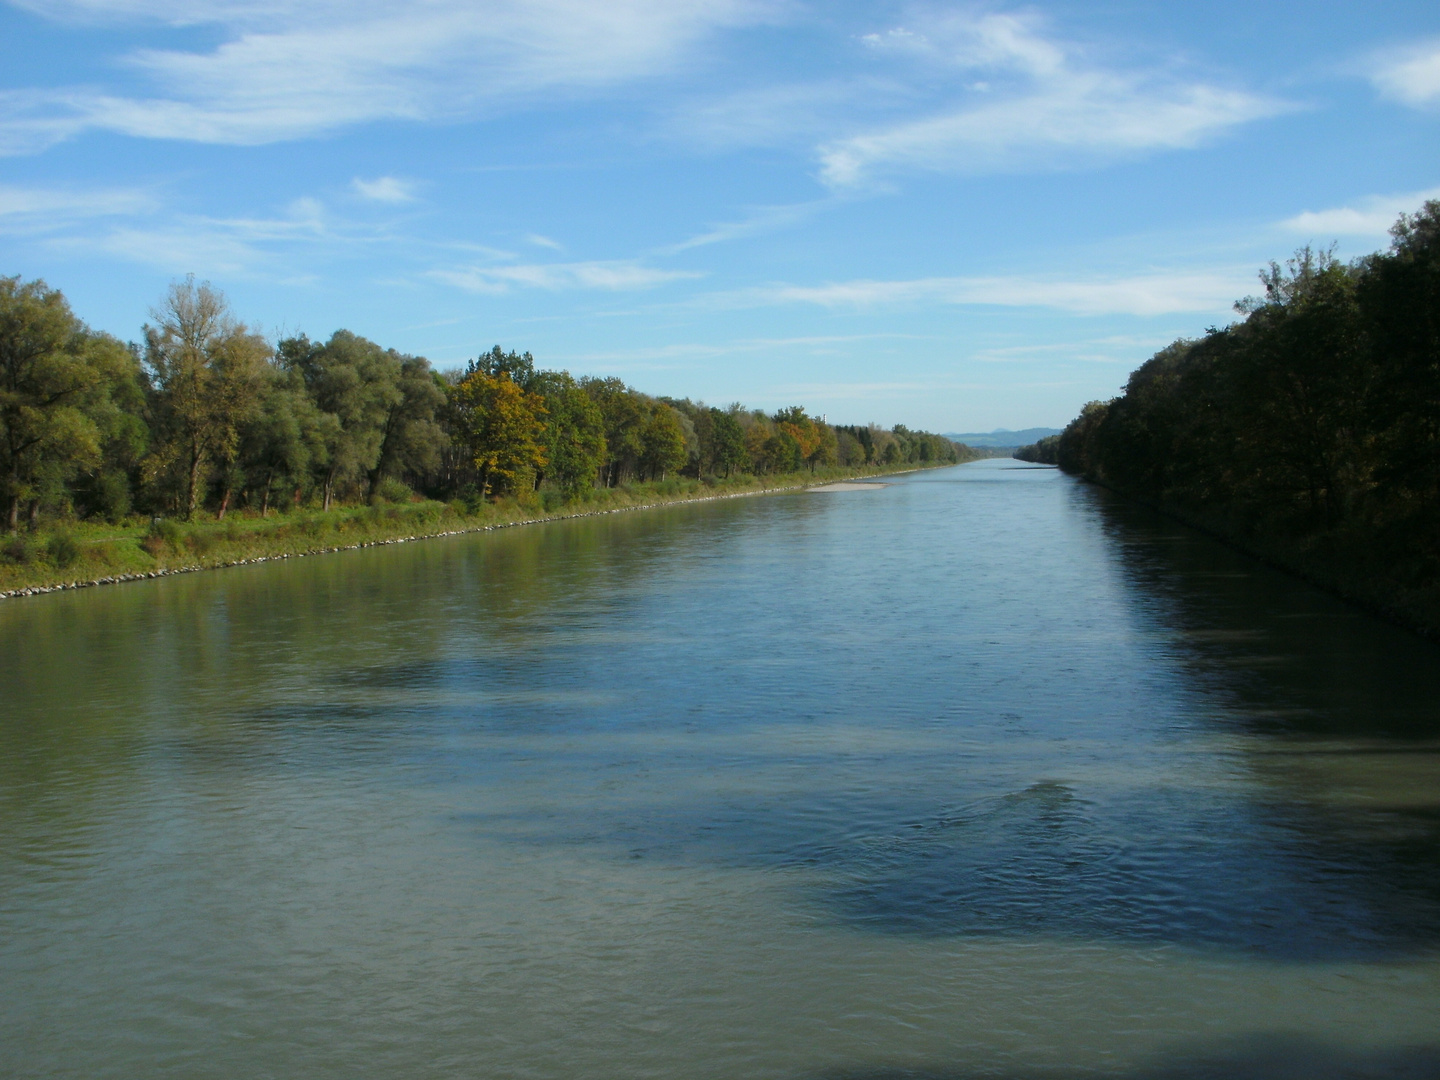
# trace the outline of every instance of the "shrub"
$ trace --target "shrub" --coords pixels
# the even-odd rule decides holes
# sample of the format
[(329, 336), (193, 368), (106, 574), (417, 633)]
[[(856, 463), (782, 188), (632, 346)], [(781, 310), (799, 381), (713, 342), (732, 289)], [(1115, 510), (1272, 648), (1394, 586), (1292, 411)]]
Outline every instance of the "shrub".
[(28, 537), (18, 535), (9, 539), (0, 552), (6, 560), (18, 564), (26, 564), (34, 558), (36, 553), (34, 544)]
[(149, 534), (141, 543), (142, 547), (153, 556), (158, 558), (164, 551), (179, 552), (185, 536), (177, 523), (168, 519), (157, 518), (152, 521)]
[(405, 503), (410, 501), (413, 494), (412, 490), (402, 482), (394, 478), (386, 477), (379, 481), (371, 495), (372, 502)]
[(547, 489), (541, 493), (542, 504), (544, 511), (548, 513), (556, 511), (563, 507), (566, 501), (564, 493), (557, 490)]
[(78, 560), (81, 554), (81, 548), (77, 541), (68, 532), (58, 532), (51, 536), (46, 546), (46, 551), (49, 558), (57, 567), (64, 568), (68, 567)]

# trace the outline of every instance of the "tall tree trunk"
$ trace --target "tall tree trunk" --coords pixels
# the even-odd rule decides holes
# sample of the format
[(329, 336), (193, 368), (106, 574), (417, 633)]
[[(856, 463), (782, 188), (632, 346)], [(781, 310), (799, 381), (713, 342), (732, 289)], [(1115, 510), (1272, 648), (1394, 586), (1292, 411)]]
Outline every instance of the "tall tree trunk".
[(273, 471), (267, 474), (262, 497), (262, 519), (268, 517), (268, 509), (271, 492), (271, 487), (273, 479)]
[(223, 520), (227, 511), (232, 492), (231, 485), (227, 482), (224, 488), (221, 502), (218, 511), (217, 520)]
[(323, 493), (323, 510), (328, 511), (331, 506), (333, 487), (334, 473), (333, 469), (326, 477)]
[(14, 533), (18, 531), (19, 512), (20, 498), (18, 492), (10, 495), (7, 522), (9, 532)]
[(186, 520), (192, 519), (197, 505), (197, 499), (199, 476), (203, 461), (203, 456), (198, 447), (192, 447), (191, 454), (191, 462), (188, 474), (186, 511)]

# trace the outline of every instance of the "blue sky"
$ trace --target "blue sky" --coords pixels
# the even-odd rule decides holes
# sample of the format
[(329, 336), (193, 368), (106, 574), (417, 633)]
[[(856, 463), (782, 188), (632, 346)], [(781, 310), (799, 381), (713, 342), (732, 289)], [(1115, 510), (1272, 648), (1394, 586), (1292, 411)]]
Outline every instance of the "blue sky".
[(267, 334), (350, 330), (450, 367), (498, 342), (577, 373), (618, 374), (643, 391), (774, 408), (799, 402), (837, 422), (902, 422), (944, 432), (1064, 424), (1086, 400), (1114, 395), (1132, 368), (1166, 342), (1233, 319), (1230, 303), (1255, 289), (1256, 268), (1306, 242), (1335, 243), (1346, 257), (1383, 247), (1394, 216), (1440, 194), (1440, 6), (1433, 3), (1055, 3), (1029, 6), (713, 0), (0, 0), (0, 273), (46, 278), (91, 325), (132, 340), (169, 281), (190, 272), (224, 289), (238, 315)]

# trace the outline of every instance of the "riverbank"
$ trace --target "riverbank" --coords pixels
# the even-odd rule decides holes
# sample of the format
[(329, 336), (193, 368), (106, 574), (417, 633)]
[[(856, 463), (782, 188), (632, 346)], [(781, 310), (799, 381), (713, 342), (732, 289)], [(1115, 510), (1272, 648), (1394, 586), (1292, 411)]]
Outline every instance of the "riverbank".
[(584, 498), (547, 511), (539, 498), (482, 503), (424, 501), (339, 508), (328, 511), (300, 509), (265, 517), (232, 514), (222, 521), (134, 520), (116, 525), (76, 523), (18, 535), (0, 543), (0, 599), (150, 579), (172, 575), (581, 517), (653, 508), (660, 506), (799, 490), (862, 478), (918, 471), (912, 463), (896, 467), (832, 468), (769, 477), (739, 476), (707, 483), (689, 478), (594, 489)]

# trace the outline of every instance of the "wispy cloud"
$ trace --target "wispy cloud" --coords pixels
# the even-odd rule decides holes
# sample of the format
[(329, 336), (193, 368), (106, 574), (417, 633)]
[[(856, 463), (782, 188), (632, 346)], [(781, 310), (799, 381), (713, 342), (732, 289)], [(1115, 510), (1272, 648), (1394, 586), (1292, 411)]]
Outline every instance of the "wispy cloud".
[(94, 232), (56, 236), (46, 242), (52, 251), (90, 256), (102, 254), (133, 263), (152, 266), (169, 274), (193, 273), (216, 276), (277, 275), (291, 280), (297, 273), (289, 257), (300, 247), (311, 248), (363, 243), (371, 239), (344, 223), (333, 221), (318, 200), (303, 198), (292, 201), (283, 214), (272, 217), (240, 217), (226, 218), (184, 214), (153, 223), (129, 223)]
[(551, 238), (542, 235), (531, 233), (524, 237), (525, 241), (533, 245), (557, 251), (563, 251), (563, 246), (558, 242)]
[(383, 176), (372, 180), (365, 180), (358, 177), (352, 180), (352, 189), (363, 198), (373, 201), (396, 204), (416, 201), (417, 184), (411, 180), (406, 180), (390, 176)]
[(541, 95), (607, 87), (677, 69), (698, 43), (720, 30), (772, 20), (780, 0), (618, 0), (600, 5), (584, 0), (358, 0), (347, 5), (334, 0), (180, 4), (170, 0), (74, 0), (70, 3), (29, 0), (29, 9), (55, 19), (128, 23), (213, 24), (225, 40), (205, 53), (155, 48), (134, 50), (122, 59), (146, 88), (141, 92), (92, 86), (11, 91), (3, 103), (0, 150), (30, 152), (94, 128), (145, 137), (249, 145), (305, 136), (365, 121), (384, 119), (439, 119), (483, 115)]
[(934, 69), (952, 85), (952, 101), (921, 118), (904, 120), (826, 142), (819, 150), (822, 178), (835, 188), (856, 186), (888, 172), (922, 170), (977, 173), (1092, 163), (1150, 151), (1192, 148), (1235, 126), (1284, 111), (1288, 106), (1273, 98), (1154, 70), (1122, 70), (1089, 60), (1082, 48), (1047, 36), (1042, 21), (1029, 15), (988, 14), (979, 16), (955, 15), (914, 29), (867, 36), (866, 41), (875, 51)]
[(740, 220), (720, 223), (682, 241), (656, 249), (657, 254), (671, 255), (693, 249), (764, 234), (796, 224), (826, 207), (837, 205), (839, 200), (830, 199), (813, 202), (757, 208)]
[(53, 187), (44, 188), (0, 185), (0, 227), (20, 224), (28, 227), (51, 228), (82, 219), (143, 213), (155, 209), (159, 201), (151, 193), (134, 189), (72, 189)]
[(681, 343), (621, 350), (565, 354), (555, 358), (569, 362), (604, 363), (702, 358), (708, 359), (768, 352), (799, 351), (815, 355), (829, 355), (838, 351), (837, 347), (863, 341), (892, 340), (928, 340), (928, 336), (898, 332), (841, 335), (817, 335), (777, 338), (746, 338), (716, 343)]
[(702, 276), (696, 272), (664, 270), (644, 266), (632, 261), (619, 260), (569, 263), (472, 267), (430, 270), (426, 276), (469, 292), (498, 295), (516, 288), (535, 288), (553, 291), (580, 289), (622, 291), (647, 289), (672, 281)]
[(1440, 106), (1440, 39), (1433, 39), (1410, 47), (1383, 54), (1374, 61), (1370, 74), (1371, 80), (1384, 96), (1413, 107)]
[(810, 145), (818, 136), (852, 130), (856, 116), (871, 115), (877, 108), (913, 105), (913, 96), (903, 85), (891, 81), (850, 77), (803, 83), (788, 82), (740, 89), (701, 99), (681, 100), (671, 111), (664, 124), (667, 133), (681, 142), (714, 152), (760, 146)]
[(1005, 364), (1064, 361), (1113, 364), (1134, 364), (1138, 356), (1153, 352), (1170, 343), (1170, 338), (1146, 338), (1127, 335), (1113, 335), (1102, 338), (1031, 345), (983, 348), (973, 353), (970, 358), (979, 362)]
[(1244, 291), (1253, 272), (1247, 271), (1171, 272), (1100, 280), (1069, 280), (1033, 277), (940, 277), (905, 280), (859, 280), (813, 286), (778, 284), (711, 295), (704, 302), (722, 307), (743, 307), (785, 304), (809, 304), (832, 308), (873, 308), (933, 304), (1050, 308), (1083, 315), (1117, 314), (1143, 316), (1193, 312), (1227, 313), (1234, 299)]
[(1426, 200), (1440, 198), (1440, 186), (1421, 191), (1396, 195), (1373, 195), (1356, 200), (1355, 204), (1316, 211), (1306, 211), (1280, 222), (1280, 226), (1288, 231), (1322, 241), (1334, 237), (1349, 236), (1383, 238), (1401, 214), (1417, 210)]

